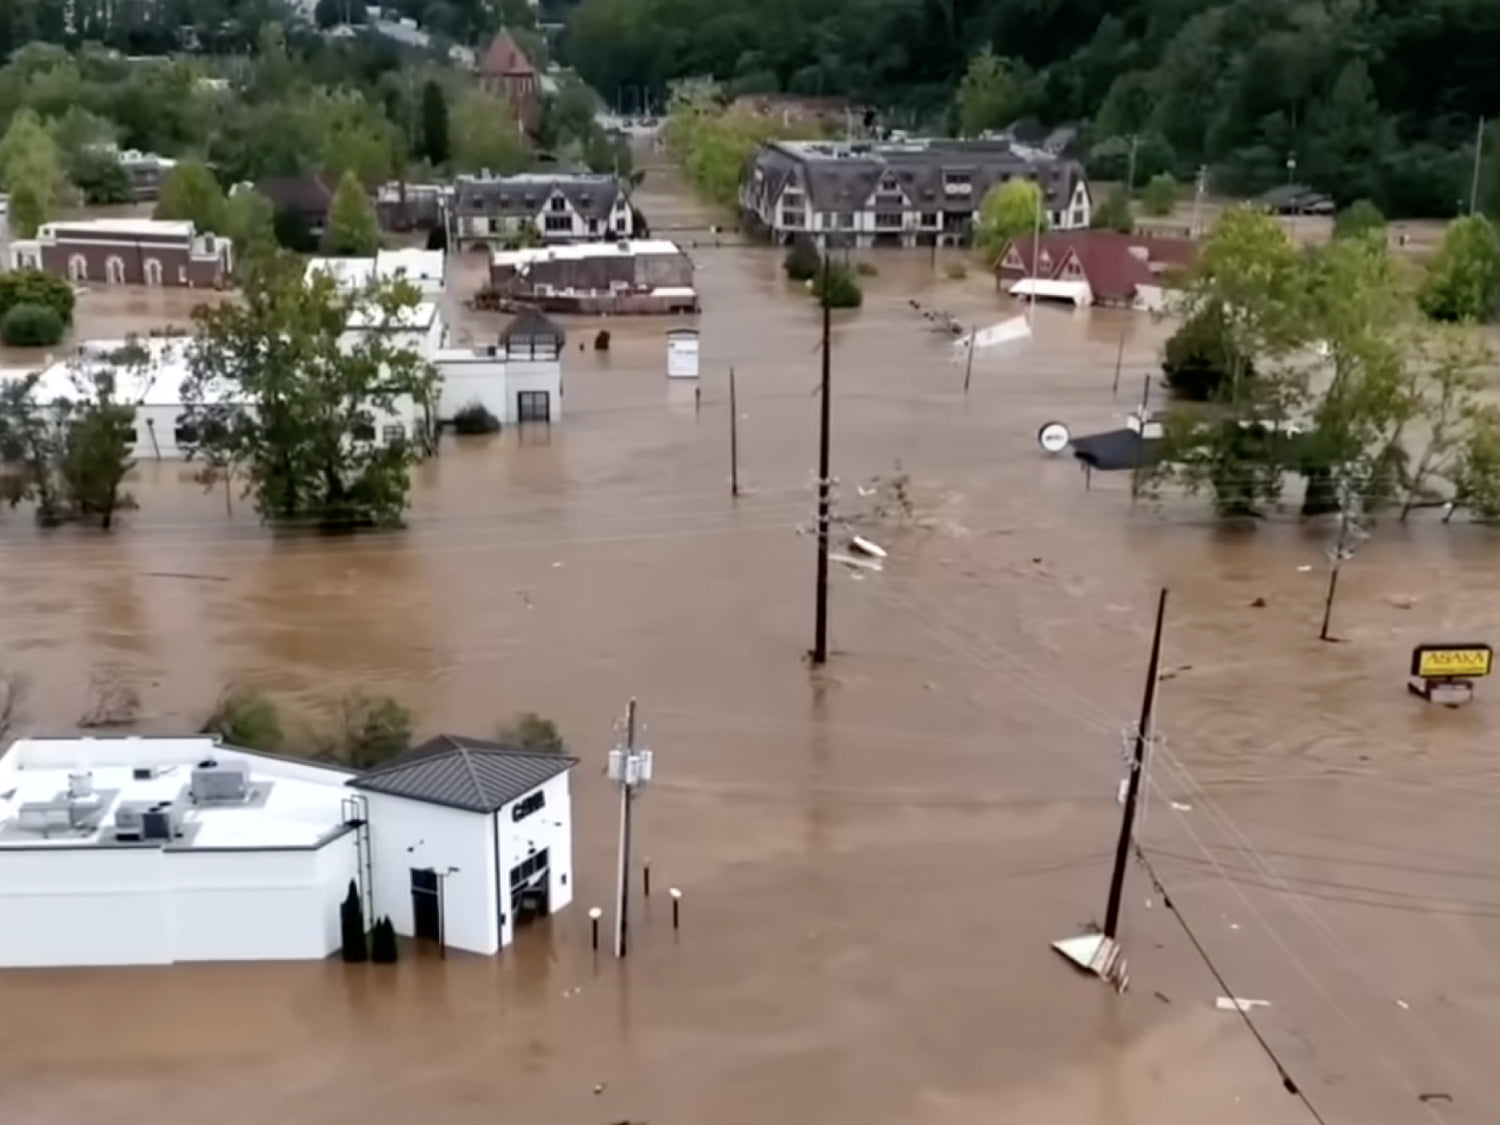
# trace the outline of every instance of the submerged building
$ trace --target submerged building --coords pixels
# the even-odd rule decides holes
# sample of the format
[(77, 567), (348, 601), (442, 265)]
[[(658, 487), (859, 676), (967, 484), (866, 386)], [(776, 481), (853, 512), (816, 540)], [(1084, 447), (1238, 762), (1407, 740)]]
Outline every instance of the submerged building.
[(567, 906), (572, 898), (571, 757), (442, 735), (373, 770), (361, 772), (238, 749), (209, 738), (42, 738), (17, 740), (0, 758), (0, 967), (139, 965), (202, 961), (321, 959), (341, 948), (340, 907), (352, 884), (359, 893), (367, 925), (389, 916), (398, 934), (491, 955), (510, 944), (519, 925)]

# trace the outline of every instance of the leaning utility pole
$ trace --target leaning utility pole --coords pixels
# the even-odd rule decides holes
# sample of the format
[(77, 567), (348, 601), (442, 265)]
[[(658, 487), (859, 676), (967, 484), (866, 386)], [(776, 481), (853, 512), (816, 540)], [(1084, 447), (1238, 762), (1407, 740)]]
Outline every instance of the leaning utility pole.
[(1105, 938), (1115, 941), (1119, 921), (1125, 873), (1133, 841), (1133, 830), (1142, 779), (1145, 772), (1147, 749), (1154, 736), (1152, 726), (1159, 676), (1160, 655), (1167, 591), (1164, 587), (1160, 593), (1154, 633), (1140, 718), (1134, 734), (1134, 748), (1127, 784), (1124, 809), (1111, 880), (1103, 931)]
[(632, 805), (635, 791), (649, 783), (652, 775), (652, 751), (636, 748), (636, 699), (629, 700), (625, 724), (625, 744), (609, 752), (607, 776), (620, 786), (620, 819), (616, 946), (616, 957), (624, 958), (628, 951), (629, 878), (632, 820)]
[(828, 249), (825, 245), (821, 275), (822, 337), (818, 491), (816, 587), (815, 594), (815, 637), (810, 656), (813, 666), (823, 665), (827, 658), (828, 576), (831, 485), (830, 471), (831, 405), (831, 350), (830, 261)]
[(1337, 537), (1327, 552), (1330, 565), (1329, 581), (1319, 639), (1323, 641), (1335, 640), (1330, 636), (1331, 616), (1339, 574), (1343, 563), (1352, 558), (1360, 542), (1368, 535), (1361, 522), (1361, 498), (1355, 491), (1347, 475), (1340, 483), (1340, 517)]
[(737, 422), (738, 418), (735, 370), (732, 365), (729, 370), (730, 447), (731, 471), (731, 498), (738, 498), (739, 494)]

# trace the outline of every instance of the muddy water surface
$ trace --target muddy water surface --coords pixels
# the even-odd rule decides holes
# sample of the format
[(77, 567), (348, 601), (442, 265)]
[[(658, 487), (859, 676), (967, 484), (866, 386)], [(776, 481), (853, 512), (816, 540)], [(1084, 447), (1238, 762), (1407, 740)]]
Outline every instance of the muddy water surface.
[[(485, 734), (516, 708), (555, 716), (576, 751), (577, 903), (497, 959), (415, 955), (390, 972), (338, 963), (0, 974), (0, 1120), (26, 1125), (137, 1121), (142, 1112), (224, 1122), (654, 1122), (984, 1123), (1043, 1120), (1094, 1125), (1276, 1125), (1311, 1120), (1236, 1015), (1213, 1010), (1222, 991), (1141, 869), (1131, 869), (1124, 930), (1133, 983), (1123, 998), (1072, 972), (1047, 946), (1103, 911), (1123, 741), (1138, 701), (1155, 591), (1171, 587), (1162, 728), (1142, 837), (1175, 906), (1238, 995), (1270, 1001), (1254, 1022), (1326, 1121), (1493, 1123), (1500, 1090), (1485, 1044), (1497, 1031), (1495, 807), (1493, 691), (1464, 711), (1431, 710), (1404, 693), (1405, 660), (1417, 640), (1494, 638), (1500, 619), (1490, 535), (1459, 526), (1382, 525), (1342, 576), (1333, 645), (1317, 643), (1325, 530), (1277, 520), (1251, 530), (1215, 528), (1195, 501), (1131, 506), (1128, 487), (1041, 457), (1034, 433), (1053, 418), (1081, 430), (1119, 424), (1167, 329), (1143, 318), (1039, 309), (1032, 344), (977, 363), (967, 398), (948, 343), (928, 332), (912, 298), (981, 323), (1007, 313), (982, 277), (951, 281), (922, 254), (877, 256), (864, 309), (834, 319), (834, 459), (841, 515), (866, 516), (898, 460), (911, 479), (912, 512), (862, 522), (893, 554), (881, 575), (833, 570), (833, 660), (815, 677), (802, 662), (812, 632), (811, 474), (816, 452), (817, 308), (780, 279), (773, 251), (704, 245), (695, 251), (704, 301), (702, 402), (665, 380), (664, 322), (611, 323), (611, 351), (575, 350), (596, 326), (573, 325), (563, 425), (450, 446), (418, 474), (410, 530), (345, 542), (268, 536), (243, 504), (192, 484), (181, 466), (143, 464), (131, 486), (141, 506), (114, 535), (34, 532), (21, 512), (0, 516), (0, 638), (7, 666), (30, 676), (29, 729), (67, 729), (101, 673), (139, 686), (148, 730), (193, 730), (226, 682), (264, 686), (310, 723), (342, 691), (393, 692), (417, 711), (424, 729)], [(616, 714), (637, 695), (660, 778), (639, 804), (640, 853), (652, 856), (656, 887), (626, 964), (589, 954), (586, 907), (610, 899), (615, 821), (602, 766)], [(86, 329), (105, 334), (186, 316), (167, 296), (95, 295), (83, 307)], [(645, 209), (659, 228), (703, 220), (679, 192), (648, 182)], [(742, 498), (729, 499), (727, 370), (738, 373)], [(454, 321), (479, 340), (502, 322), (452, 308)], [(683, 888), (683, 928), (674, 935), (661, 887)]]

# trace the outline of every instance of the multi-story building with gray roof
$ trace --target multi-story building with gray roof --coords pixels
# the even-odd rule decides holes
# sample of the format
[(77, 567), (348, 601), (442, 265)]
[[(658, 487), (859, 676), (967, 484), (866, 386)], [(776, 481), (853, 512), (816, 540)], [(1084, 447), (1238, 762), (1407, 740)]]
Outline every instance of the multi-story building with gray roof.
[(476, 246), (499, 249), (528, 227), (548, 243), (628, 239), (632, 235), (633, 217), (628, 181), (610, 174), (527, 173), (509, 176), (461, 176), (454, 182), (449, 208), (449, 245), (459, 249)]
[(874, 246), (956, 245), (968, 242), (981, 202), (989, 188), (1019, 177), (1032, 180), (1041, 186), (1052, 230), (1088, 228), (1093, 204), (1082, 167), (1075, 161), (1005, 139), (915, 139), (877, 142), (785, 141), (763, 144), (748, 167), (740, 191), (741, 210), (748, 223), (782, 244), (807, 236), (822, 244), (831, 236), (839, 245)]

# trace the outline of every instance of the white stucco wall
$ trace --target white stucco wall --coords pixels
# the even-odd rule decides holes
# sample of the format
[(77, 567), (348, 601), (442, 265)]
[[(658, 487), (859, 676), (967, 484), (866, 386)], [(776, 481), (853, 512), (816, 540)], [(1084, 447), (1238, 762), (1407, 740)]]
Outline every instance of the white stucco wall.
[(562, 384), (560, 363), (555, 360), (519, 360), (513, 359), (507, 362), (507, 387), (508, 415), (503, 420), (510, 422), (517, 421), (518, 403), (517, 395), (523, 391), (546, 391), (549, 395), (550, 421), (559, 421), (562, 416)]
[(514, 938), (514, 924), (509, 899), (509, 871), (534, 852), (544, 849), (549, 850), (549, 912), (555, 913), (569, 904), (573, 897), (572, 840), (569, 774), (565, 772), (542, 785), (545, 798), (544, 807), (519, 822), (513, 820), (512, 805), (498, 812), (502, 884), (506, 898), (504, 905), (505, 922), (501, 945), (509, 945)]
[(413, 936), (414, 928), (411, 877), (412, 868), (460, 869), (447, 877), (443, 897), (445, 942), (453, 948), (491, 955), (499, 950), (499, 909), (496, 892), (492, 817), (376, 793), (367, 793), (371, 833), (374, 903), (377, 916), (390, 916), (398, 935)]
[(441, 420), (451, 420), (460, 409), (476, 401), (481, 402), (502, 424), (513, 425), (519, 420), (518, 394), (522, 391), (545, 391), (549, 396), (550, 422), (561, 419), (561, 369), (559, 360), (507, 360), (501, 352), (491, 356), (478, 354), (472, 349), (449, 349), (439, 354), (436, 363), (441, 381), (440, 401), (438, 415)]
[(354, 835), (347, 833), (318, 850), (172, 851), (154, 847), (46, 848), (0, 851), (0, 966), (133, 965), (196, 961), (322, 959), (339, 948), (338, 906), (355, 871)]

